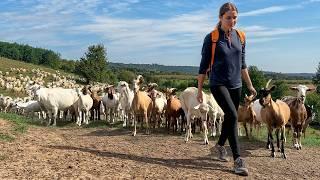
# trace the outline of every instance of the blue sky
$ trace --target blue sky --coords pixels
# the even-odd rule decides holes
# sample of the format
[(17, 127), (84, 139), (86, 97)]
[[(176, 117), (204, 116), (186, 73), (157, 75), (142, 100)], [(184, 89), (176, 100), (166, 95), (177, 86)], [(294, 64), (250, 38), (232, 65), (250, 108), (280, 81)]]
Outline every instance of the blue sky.
[[(0, 5), (0, 29), (0, 41), (24, 43), (32, 46), (50, 49), (60, 53), (62, 58), (71, 59), (78, 59), (83, 56), (89, 45), (101, 43), (106, 47), (108, 60), (112, 62), (133, 63), (154, 63), (166, 65), (184, 65), (199, 66), (203, 40), (206, 34), (212, 30), (218, 21), (218, 9), (226, 1), (216, 0), (67, 0), (1, 0)], [(315, 72), (320, 59), (320, 51), (319, 47), (320, 37), (320, 0), (233, 0), (239, 11), (238, 28), (245, 31), (247, 36), (246, 59), (248, 65), (254, 65), (262, 70), (278, 72)]]

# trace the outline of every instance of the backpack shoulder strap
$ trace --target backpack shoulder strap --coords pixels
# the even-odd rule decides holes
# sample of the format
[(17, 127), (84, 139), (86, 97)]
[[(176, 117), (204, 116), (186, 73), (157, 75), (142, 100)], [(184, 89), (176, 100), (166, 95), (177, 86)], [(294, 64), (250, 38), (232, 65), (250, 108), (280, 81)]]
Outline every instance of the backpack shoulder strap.
[(212, 49), (211, 62), (209, 68), (208, 67), (207, 72), (211, 71), (212, 66), (214, 62), (215, 51), (217, 40), (218, 42), (219, 36), (219, 31), (216, 27), (211, 33)]
[(218, 41), (219, 37), (219, 31), (216, 27), (211, 33), (211, 37), (212, 43), (216, 43)]
[(244, 45), (245, 41), (245, 37), (246, 39), (245, 34), (244, 32), (237, 29), (235, 29), (240, 39), (242, 45)]

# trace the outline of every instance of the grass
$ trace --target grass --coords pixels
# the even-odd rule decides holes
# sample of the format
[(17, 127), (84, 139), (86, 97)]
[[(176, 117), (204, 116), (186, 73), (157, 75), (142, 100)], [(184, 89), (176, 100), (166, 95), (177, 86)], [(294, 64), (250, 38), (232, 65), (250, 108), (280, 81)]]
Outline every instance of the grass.
[(0, 141), (4, 141), (11, 142), (16, 138), (12, 136), (10, 136), (12, 135), (0, 133)]
[(3, 141), (8, 141), (10, 142), (14, 140), (16, 135), (22, 134), (27, 132), (29, 126), (32, 125), (40, 125), (40, 121), (36, 121), (20, 115), (9, 113), (5, 113), (1, 112), (0, 114), (0, 118), (1, 118), (13, 123), (13, 126), (11, 130), (10, 129), (10, 134), (8, 134), (0, 133), (0, 140)]
[(0, 161), (7, 159), (8, 157), (9, 156), (0, 154)]
[[(303, 134), (301, 140), (302, 146), (319, 147), (320, 147), (320, 130), (316, 128), (309, 126), (307, 129), (306, 134), (306, 138), (303, 138)], [(267, 142), (267, 129), (264, 127), (262, 127), (258, 136), (255, 130), (253, 130), (253, 138), (249, 140), (248, 138), (244, 136), (240, 137), (240, 141), (262, 142)], [(288, 146), (292, 146), (292, 131), (288, 134), (286, 129), (286, 145)], [(244, 135), (245, 133), (245, 131), (242, 127), (242, 131)], [(276, 137), (274, 134), (274, 138), (276, 141)]]
[[(11, 134), (0, 133), (0, 141), (8, 141), (10, 142), (14, 140), (16, 135), (22, 134), (27, 132), (29, 126), (45, 126), (38, 120), (33, 120), (29, 118), (20, 115), (9, 113), (0, 113), (0, 118), (5, 119), (13, 123), (13, 127), (11, 130)], [(69, 121), (57, 121), (57, 127), (51, 127), (54, 128), (69, 127), (74, 128), (110, 128), (123, 129), (121, 120), (114, 123), (110, 123), (103, 120), (99, 121), (95, 121), (91, 122), (87, 125), (83, 125), (79, 127), (73, 122)], [(309, 126), (306, 133), (306, 138), (302, 138), (302, 146), (320, 147), (320, 129), (315, 127), (311, 127)], [(254, 130), (253, 132), (253, 136), (250, 140), (244, 136), (239, 138), (241, 142), (247, 141), (255, 143), (259, 143), (263, 142), (266, 143), (267, 137), (267, 129), (264, 127), (262, 127), (259, 134)], [(291, 147), (292, 143), (292, 134), (291, 130), (289, 136), (286, 132), (287, 141), (286, 145)], [(154, 132), (166, 134), (168, 133), (167, 130), (161, 130), (157, 129), (152, 131)], [(202, 137), (202, 133), (196, 133), (194, 137)], [(242, 134), (246, 134), (242, 126)], [(217, 140), (217, 136), (213, 139)], [(140, 124), (138, 126), (140, 129)], [(274, 134), (274, 139), (276, 138)], [(184, 132), (182, 135), (184, 136)], [(172, 135), (172, 133), (169, 134)], [(212, 140), (212, 138), (209, 139)]]

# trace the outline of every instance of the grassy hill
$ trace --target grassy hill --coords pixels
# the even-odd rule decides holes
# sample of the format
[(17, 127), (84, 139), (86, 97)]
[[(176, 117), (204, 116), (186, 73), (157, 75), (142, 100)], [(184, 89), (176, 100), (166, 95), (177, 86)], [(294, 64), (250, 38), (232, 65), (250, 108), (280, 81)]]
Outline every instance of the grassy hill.
[[(0, 58), (0, 71), (4, 72), (3, 73), (7, 71), (10, 71), (10, 68), (22, 68), (27, 69), (28, 72), (27, 75), (31, 73), (29, 72), (33, 69), (35, 69), (39, 68), (39, 69), (47, 72), (54, 73), (57, 71), (55, 70), (44, 66), (32, 64), (30, 63), (26, 63), (22, 61), (19, 61), (5, 58), (1, 57)], [(71, 75), (70, 73), (66, 73), (60, 70), (59, 71), (61, 75)], [(25, 75), (24, 73), (23, 75)]]
[[(1, 57), (0, 58), (0, 71), (2, 71), (3, 76), (5, 72), (10, 72), (10, 68), (23, 68), (27, 70), (25, 73), (21, 72), (22, 73), (13, 72), (9, 74), (9, 76), (13, 76), (18, 77), (20, 73), (21, 74), (25, 77), (26, 76), (32, 77), (34, 74), (32, 73), (32, 69), (40, 69), (40, 70), (52, 73), (56, 73), (57, 70), (56, 70), (46, 67), (39, 65), (35, 65), (30, 63), (26, 63), (21, 61), (14, 60)], [(1, 88), (0, 89), (0, 94), (12, 96), (17, 96), (22, 97), (27, 95), (24, 94), (14, 94), (13, 92), (5, 90)], [(67, 76), (71, 75), (77, 77), (77, 75), (72, 74), (64, 72), (60, 70), (59, 69), (60, 74), (67, 77)], [(44, 79), (46, 82), (52, 80), (51, 78), (51, 76)]]

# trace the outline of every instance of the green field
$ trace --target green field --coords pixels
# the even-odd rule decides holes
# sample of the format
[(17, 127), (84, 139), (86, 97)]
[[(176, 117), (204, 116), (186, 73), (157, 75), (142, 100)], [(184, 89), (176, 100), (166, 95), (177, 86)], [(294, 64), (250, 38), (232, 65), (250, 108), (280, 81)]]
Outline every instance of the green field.
[[(4, 113), (0, 112), (0, 118), (4, 119), (12, 123), (13, 127), (10, 133), (6, 133), (0, 132), (0, 141), (13, 141), (18, 136), (27, 132), (28, 128), (34, 126), (40, 126), (45, 128), (46, 124), (41, 124), (40, 120), (32, 120), (23, 116), (15, 114), (9, 113)], [(98, 129), (113, 128), (122, 129), (122, 122), (116, 122), (115, 124), (111, 124), (107, 123), (103, 120), (99, 121), (92, 122), (88, 125), (83, 126), (79, 127), (74, 123), (67, 121), (68, 122), (58, 121), (57, 123), (57, 127), (47, 127), (50, 128), (66, 128), (64, 127), (73, 128), (100, 128)], [(320, 147), (320, 132), (319, 128), (309, 127), (306, 134), (306, 138), (302, 138), (302, 146), (315, 146)], [(261, 142), (266, 142), (266, 138), (267, 130), (263, 127), (258, 135), (257, 135), (256, 131), (253, 131), (253, 138), (249, 139), (243, 136), (240, 137), (240, 141)], [(292, 142), (292, 137), (291, 133), (287, 137), (287, 146), (291, 146)], [(167, 130), (162, 128), (158, 130), (157, 129), (157, 133), (162, 133), (167, 135)], [(195, 136), (203, 137), (201, 133), (196, 133)], [(244, 135), (244, 129), (242, 129)], [(274, 138), (275, 140), (275, 135)]]

